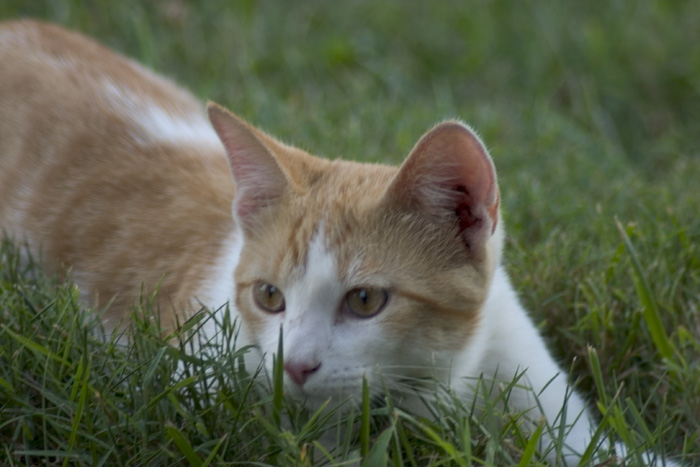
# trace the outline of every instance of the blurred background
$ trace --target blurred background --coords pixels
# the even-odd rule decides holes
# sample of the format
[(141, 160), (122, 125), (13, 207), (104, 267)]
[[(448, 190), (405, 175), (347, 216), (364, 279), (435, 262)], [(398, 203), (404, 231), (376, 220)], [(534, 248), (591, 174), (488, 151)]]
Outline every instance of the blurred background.
[[(593, 392), (585, 361), (587, 344), (596, 343), (606, 375), (636, 373), (629, 390), (650, 388), (664, 370), (638, 317), (640, 307), (615, 218), (628, 228), (670, 334), (681, 328), (697, 338), (700, 334), (698, 311), (700, 283), (700, 219), (700, 9), (697, 2), (660, 0), (634, 1), (538, 2), (532, 0), (430, 1), (235, 1), (137, 0), (49, 1), (2, 0), (0, 18), (38, 17), (81, 31), (173, 79), (203, 99), (216, 100), (259, 127), (319, 155), (398, 164), (425, 130), (444, 118), (460, 117), (479, 131), (491, 151), (499, 173), (505, 220), (509, 235), (506, 260), (520, 294), (563, 362), (580, 355), (573, 368), (585, 391)], [(700, 406), (695, 387), (679, 388), (685, 429), (698, 433), (698, 422), (688, 415)]]

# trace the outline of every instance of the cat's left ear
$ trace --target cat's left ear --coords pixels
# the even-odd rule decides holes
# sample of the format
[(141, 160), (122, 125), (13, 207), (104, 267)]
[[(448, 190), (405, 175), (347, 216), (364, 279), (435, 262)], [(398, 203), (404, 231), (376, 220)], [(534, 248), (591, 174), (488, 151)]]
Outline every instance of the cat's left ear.
[(210, 120), (225, 148), (236, 185), (236, 192), (234, 204), (234, 215), (244, 228), (256, 225), (257, 215), (267, 207), (276, 203), (288, 191), (289, 183), (286, 174), (268, 147), (256, 136), (255, 131), (250, 125), (222, 107), (214, 103), (209, 103), (207, 109)]
[(468, 248), (478, 248), (494, 233), (498, 222), (499, 193), (494, 165), (483, 143), (471, 129), (458, 121), (449, 121), (438, 125), (424, 135), (411, 152), (392, 181), (387, 193), (394, 201), (412, 209), (417, 209), (427, 215), (456, 225), (460, 236)]

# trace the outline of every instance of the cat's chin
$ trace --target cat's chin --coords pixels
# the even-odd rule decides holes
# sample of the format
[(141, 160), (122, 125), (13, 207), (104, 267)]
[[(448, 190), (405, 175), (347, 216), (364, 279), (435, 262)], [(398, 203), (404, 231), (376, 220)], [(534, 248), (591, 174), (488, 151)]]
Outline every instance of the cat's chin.
[(285, 377), (284, 386), (285, 394), (292, 399), (310, 410), (315, 411), (325, 405), (329, 408), (339, 409), (344, 412), (359, 408), (362, 404), (362, 375), (367, 375), (370, 391), (370, 398), (373, 405), (379, 401), (385, 401), (386, 397), (390, 396), (393, 402), (399, 405), (417, 406), (424, 407), (423, 399), (434, 396), (435, 387), (433, 378), (428, 377), (413, 377), (409, 378), (383, 377), (375, 373), (362, 372), (348, 372), (344, 375), (335, 374), (333, 378), (311, 378), (305, 385), (300, 386)]

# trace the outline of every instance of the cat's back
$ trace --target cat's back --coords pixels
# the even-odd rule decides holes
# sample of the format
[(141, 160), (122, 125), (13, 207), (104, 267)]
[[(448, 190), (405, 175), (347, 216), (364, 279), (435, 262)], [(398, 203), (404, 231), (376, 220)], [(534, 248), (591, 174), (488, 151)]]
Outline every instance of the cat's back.
[[(38, 145), (47, 142), (53, 145), (81, 133), (95, 139), (103, 137), (106, 143), (119, 140), (128, 143), (155, 143), (176, 137), (188, 137), (200, 130), (199, 138), (218, 148), (219, 143), (207, 120), (200, 102), (170, 81), (151, 72), (137, 63), (113, 52), (83, 35), (49, 24), (31, 20), (0, 23), (0, 118), (2, 137), (0, 143), (5, 145), (22, 140), (34, 140)], [(2, 159), (18, 151), (7, 150), (3, 145)], [(190, 127), (183, 136), (177, 124)], [(51, 155), (44, 145), (41, 151), (32, 152)]]
[[(44, 168), (57, 169), (56, 164), (88, 162), (95, 169), (100, 163), (111, 164), (103, 169), (116, 169), (113, 165), (119, 157), (98, 158), (99, 149), (109, 147), (112, 152), (136, 152), (142, 147), (166, 143), (188, 142), (211, 149), (223, 157), (220, 145), (204, 114), (201, 104), (195, 98), (172, 83), (84, 36), (53, 25), (31, 20), (0, 23), (0, 170), (0, 196), (6, 201), (21, 180), (25, 185)], [(156, 152), (149, 157), (153, 165), (158, 163)]]
[(33, 20), (0, 23), (0, 230), (42, 249), (44, 257), (53, 266), (71, 266), (75, 274), (90, 278), (85, 288), (108, 299), (124, 292), (125, 284), (155, 283), (164, 274), (172, 276), (172, 289), (184, 282), (196, 283), (204, 273), (192, 269), (209, 261), (231, 226), (230, 205), (234, 191), (224, 151), (198, 100), (175, 84), (78, 33)]
[(120, 55), (82, 34), (64, 29), (58, 26), (33, 20), (21, 20), (0, 23), (0, 88), (3, 99), (13, 99), (16, 103), (29, 98), (27, 107), (33, 107), (37, 102), (45, 104), (66, 105), (77, 102), (105, 103), (120, 98), (114, 94), (126, 90), (131, 91), (133, 99), (146, 98), (161, 106), (169, 112), (182, 115), (192, 112), (202, 112), (200, 103), (187, 92), (135, 62)]

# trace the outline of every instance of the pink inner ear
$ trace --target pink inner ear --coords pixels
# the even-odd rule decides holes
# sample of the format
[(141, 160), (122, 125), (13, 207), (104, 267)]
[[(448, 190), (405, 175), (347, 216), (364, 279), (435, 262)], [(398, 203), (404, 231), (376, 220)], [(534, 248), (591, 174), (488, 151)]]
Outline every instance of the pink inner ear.
[(288, 184), (286, 176), (279, 164), (268, 148), (258, 138), (247, 124), (226, 110), (214, 104), (210, 104), (208, 108), (209, 116), (213, 126), (225, 148), (236, 185), (235, 214), (244, 225), (251, 225), (254, 221), (254, 216), (263, 208), (269, 205), (282, 196), (286, 189)]
[(470, 249), (482, 244), (495, 230), (498, 220), (498, 209), (499, 199), (495, 169), (488, 153), (478, 137), (465, 126), (457, 122), (449, 122), (439, 125), (422, 137), (404, 163), (389, 189), (400, 198), (411, 198), (426, 214), (440, 218), (452, 218), (457, 224), (459, 235)]
[(459, 185), (454, 190), (463, 194), (460, 200), (459, 200), (455, 209), (455, 213), (459, 221), (459, 234), (463, 233), (465, 230), (474, 226), (481, 221), (481, 219), (473, 215), (472, 210), (473, 200), (471, 196), (464, 185)]

